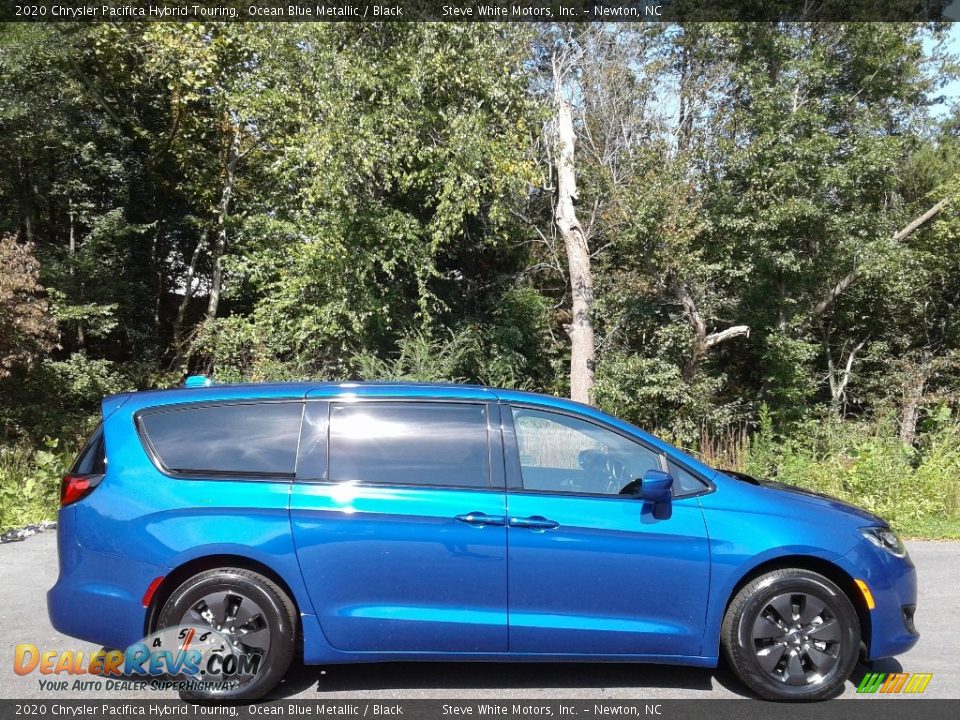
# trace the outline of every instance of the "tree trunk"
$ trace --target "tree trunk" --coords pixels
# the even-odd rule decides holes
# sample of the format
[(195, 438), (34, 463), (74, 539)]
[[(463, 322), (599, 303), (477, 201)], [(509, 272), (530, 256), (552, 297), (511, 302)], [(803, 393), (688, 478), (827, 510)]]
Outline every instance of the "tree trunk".
[(909, 446), (914, 444), (916, 437), (916, 428), (928, 383), (936, 371), (937, 360), (928, 352), (921, 352), (916, 363), (908, 363), (905, 369), (905, 379), (902, 386), (902, 412), (899, 436), (902, 443)]
[(188, 307), (193, 295), (195, 287), (195, 278), (198, 261), (207, 242), (206, 236), (202, 236), (198, 241), (190, 260), (185, 280), (184, 295), (179, 304), (173, 327), (173, 343), (175, 354), (174, 365), (178, 367), (183, 358), (183, 325)]
[(904, 445), (912, 446), (915, 442), (917, 422), (919, 418), (919, 411), (922, 400), (927, 379), (925, 373), (921, 372), (906, 383), (903, 389), (903, 406), (899, 437)]
[(206, 314), (207, 319), (213, 319), (217, 317), (222, 288), (222, 259), (226, 250), (228, 238), (227, 224), (229, 217), (229, 211), (235, 180), (236, 166), (240, 156), (241, 130), (235, 125), (231, 125), (230, 130), (232, 134), (224, 165), (224, 181), (218, 208), (217, 233), (213, 249), (213, 268), (210, 292)]
[[(75, 275), (76, 254), (75, 215), (72, 198), (68, 199), (69, 209), (69, 229), (68, 242), (70, 275), (73, 279)], [(85, 348), (85, 333), (82, 319), (77, 319), (77, 344), (79, 349)], [(83, 285), (81, 280), (81, 290)]]
[(594, 295), (590, 253), (585, 233), (577, 216), (575, 204), (578, 196), (575, 167), (575, 136), (570, 102), (564, 96), (564, 73), (555, 57), (553, 65), (556, 118), (556, 146), (557, 200), (555, 210), (555, 221), (563, 239), (567, 256), (572, 297), (572, 318), (567, 330), (571, 342), (570, 385), (571, 400), (591, 404), (594, 382), (595, 352), (593, 318)]
[(18, 164), (20, 172), (21, 198), (21, 207), (20, 207), (23, 235), (27, 243), (33, 243), (35, 239), (34, 236), (34, 197), (35, 197), (33, 180), (28, 166), (21, 157), (18, 157)]
[(843, 368), (837, 368), (834, 362), (830, 342), (830, 334), (827, 330), (824, 341), (824, 345), (827, 360), (828, 376), (828, 382), (831, 394), (831, 408), (840, 420), (845, 418), (847, 401), (847, 388), (852, 378), (853, 365), (857, 354), (865, 345), (869, 338), (865, 338), (854, 346), (848, 354)]

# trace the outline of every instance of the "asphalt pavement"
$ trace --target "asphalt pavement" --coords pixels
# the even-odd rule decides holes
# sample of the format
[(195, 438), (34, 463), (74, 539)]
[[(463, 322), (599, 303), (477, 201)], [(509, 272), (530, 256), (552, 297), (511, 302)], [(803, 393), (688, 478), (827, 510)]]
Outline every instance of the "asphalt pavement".
[[(272, 696), (312, 700), (341, 699), (451, 699), (466, 698), (650, 700), (747, 697), (751, 695), (724, 665), (715, 670), (650, 665), (611, 663), (450, 663), (395, 663), (336, 666), (294, 666)], [(41, 689), (39, 679), (51, 679), (35, 673), (21, 676), (13, 672), (14, 648), (27, 641), (42, 649), (96, 651), (100, 647), (58, 634), (48, 622), (45, 595), (57, 577), (56, 531), (48, 531), (19, 542), (0, 545), (0, 699), (100, 699), (105, 693), (92, 691), (51, 691)], [(922, 637), (916, 648), (897, 658), (876, 663), (870, 670), (880, 672), (929, 672), (934, 674), (923, 697), (960, 699), (960, 666), (955, 659), (960, 648), (960, 542), (907, 542), (918, 571), (920, 588), (916, 623)], [(109, 696), (120, 700), (176, 698), (173, 692), (144, 690), (112, 692)], [(844, 696), (855, 696), (854, 682), (848, 683)], [(868, 668), (861, 665), (854, 676), (856, 682)], [(97, 612), (97, 608), (78, 607), (76, 612)]]

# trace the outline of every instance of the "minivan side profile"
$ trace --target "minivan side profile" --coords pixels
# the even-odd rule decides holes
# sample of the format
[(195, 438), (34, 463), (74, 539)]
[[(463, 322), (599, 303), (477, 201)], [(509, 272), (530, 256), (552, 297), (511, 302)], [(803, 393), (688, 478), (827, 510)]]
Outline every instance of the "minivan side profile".
[(308, 664), (427, 660), (500, 661), (627, 661), (715, 667), (722, 654), (746, 685), (763, 698), (795, 700), (827, 699), (841, 691), (860, 657), (871, 660), (903, 653), (915, 644), (916, 573), (901, 541), (882, 519), (837, 500), (776, 483), (718, 471), (621, 419), (569, 400), (519, 391), (440, 383), (285, 383), (224, 385), (126, 393), (104, 399), (101, 423), (63, 481), (58, 533), (59, 579), (48, 595), (49, 616), (57, 631), (106, 646), (124, 648), (161, 629), (188, 625), (208, 628), (258, 660), (257, 668), (228, 688), (186, 690), (184, 696), (205, 699), (256, 698), (275, 687), (297, 654)]

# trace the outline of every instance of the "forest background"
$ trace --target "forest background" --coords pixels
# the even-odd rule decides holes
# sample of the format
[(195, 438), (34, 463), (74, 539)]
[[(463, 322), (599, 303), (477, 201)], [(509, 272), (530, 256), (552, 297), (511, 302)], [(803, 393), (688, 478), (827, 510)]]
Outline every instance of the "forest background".
[(101, 396), (122, 390), (177, 385), (187, 374), (206, 373), (219, 381), (381, 379), (466, 381), (567, 395), (596, 405), (703, 456), (708, 463), (826, 491), (881, 514), (911, 536), (960, 538), (960, 112), (948, 92), (958, 76), (949, 26), (887, 23), (622, 25), (446, 24), (10, 24), (0, 24), (0, 529), (55, 516), (60, 475), (97, 419)]

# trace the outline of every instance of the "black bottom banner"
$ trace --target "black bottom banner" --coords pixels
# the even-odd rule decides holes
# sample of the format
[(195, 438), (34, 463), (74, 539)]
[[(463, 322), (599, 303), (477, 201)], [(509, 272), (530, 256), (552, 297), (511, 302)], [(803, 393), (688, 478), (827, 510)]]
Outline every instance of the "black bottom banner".
[(306, 718), (324, 720), (329, 718), (379, 720), (402, 718), (421, 720), (444, 720), (467, 718), (500, 718), (522, 720), (537, 718), (591, 720), (614, 718), (651, 718), (705, 720), (871, 720), (914, 718), (925, 720), (954, 720), (960, 716), (960, 700), (926, 700), (919, 698), (866, 697), (805, 704), (772, 703), (754, 700), (536, 700), (377, 700), (278, 700), (229, 704), (204, 704), (184, 701), (56, 700), (35, 701), (0, 700), (0, 719), (21, 718), (121, 719), (130, 718)]

